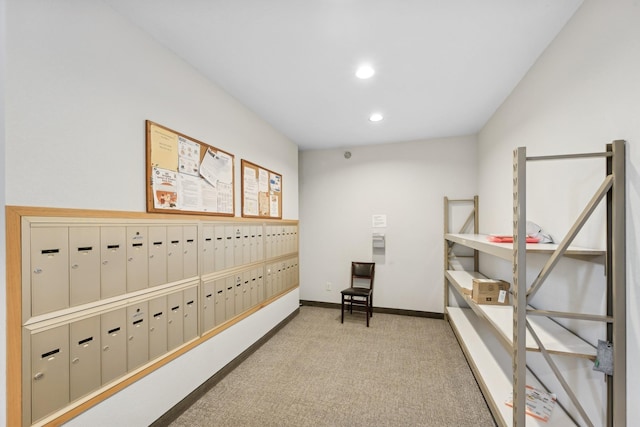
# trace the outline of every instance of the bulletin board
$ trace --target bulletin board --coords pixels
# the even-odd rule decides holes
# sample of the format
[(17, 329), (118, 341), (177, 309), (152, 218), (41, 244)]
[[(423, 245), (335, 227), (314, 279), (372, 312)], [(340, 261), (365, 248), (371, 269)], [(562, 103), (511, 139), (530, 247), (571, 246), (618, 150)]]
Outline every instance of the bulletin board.
[(242, 217), (267, 218), (282, 219), (282, 175), (243, 159), (241, 160), (242, 190)]
[(234, 156), (229, 153), (148, 120), (146, 120), (147, 212), (180, 213), (226, 216), (234, 216), (235, 197), (234, 190)]

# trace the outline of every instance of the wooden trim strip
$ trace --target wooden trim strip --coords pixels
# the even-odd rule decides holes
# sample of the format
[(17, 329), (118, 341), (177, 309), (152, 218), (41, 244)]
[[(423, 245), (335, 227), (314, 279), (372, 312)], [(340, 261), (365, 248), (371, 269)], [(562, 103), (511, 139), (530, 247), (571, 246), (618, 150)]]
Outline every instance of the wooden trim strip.
[[(176, 222), (181, 220), (204, 223), (272, 223), (280, 225), (299, 225), (299, 220), (260, 219), (233, 217), (204, 217), (200, 215), (184, 215), (118, 211), (16, 206), (5, 206), (6, 255), (7, 335), (7, 376), (6, 391), (7, 413), (6, 420), (8, 426), (23, 426), (22, 413), (22, 269), (21, 261), (22, 253), (21, 229), (23, 217), (46, 217), (102, 219), (117, 219), (164, 220)], [(59, 426), (168, 363), (251, 315), (288, 293), (298, 288), (300, 284), (296, 285), (266, 300), (197, 338), (138, 372), (120, 381), (92, 398), (77, 405), (53, 420), (46, 422), (44, 426)], [(271, 258), (263, 262), (272, 262)], [(287, 257), (295, 255), (289, 253)], [(282, 256), (273, 261), (278, 261)]]

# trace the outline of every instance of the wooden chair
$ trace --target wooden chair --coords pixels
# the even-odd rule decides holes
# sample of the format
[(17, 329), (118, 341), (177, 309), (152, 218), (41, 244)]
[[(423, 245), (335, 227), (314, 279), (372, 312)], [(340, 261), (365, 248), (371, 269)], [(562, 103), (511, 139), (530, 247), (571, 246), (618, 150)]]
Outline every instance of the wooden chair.
[(344, 315), (345, 305), (348, 305), (350, 313), (353, 313), (353, 305), (365, 307), (366, 315), (366, 324), (369, 328), (369, 318), (372, 317), (373, 309), (373, 293), (375, 270), (375, 263), (367, 262), (352, 262), (351, 271), (351, 287), (341, 291), (342, 296), (341, 301), (341, 323), (344, 323)]

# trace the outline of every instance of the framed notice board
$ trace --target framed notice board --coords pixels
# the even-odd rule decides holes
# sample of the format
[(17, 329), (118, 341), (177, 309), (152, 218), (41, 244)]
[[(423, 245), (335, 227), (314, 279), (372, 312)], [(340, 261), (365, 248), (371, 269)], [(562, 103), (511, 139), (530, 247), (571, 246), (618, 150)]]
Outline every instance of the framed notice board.
[(235, 199), (234, 194), (234, 155), (148, 120), (146, 120), (147, 212), (168, 212), (228, 216), (234, 216)]
[(242, 189), (242, 217), (268, 218), (282, 219), (282, 175), (242, 159), (241, 161)]

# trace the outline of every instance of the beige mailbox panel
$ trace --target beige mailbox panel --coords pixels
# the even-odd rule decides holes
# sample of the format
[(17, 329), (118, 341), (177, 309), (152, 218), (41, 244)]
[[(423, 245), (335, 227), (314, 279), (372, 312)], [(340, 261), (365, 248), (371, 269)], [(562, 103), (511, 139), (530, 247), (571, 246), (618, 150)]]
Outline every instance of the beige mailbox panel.
[(218, 279), (214, 282), (215, 286), (215, 293), (214, 298), (215, 306), (214, 310), (215, 314), (215, 326), (219, 325), (225, 322), (227, 318), (226, 313), (226, 300), (225, 296), (226, 286), (226, 279)]
[(69, 282), (68, 241), (68, 227), (50, 227), (48, 228), (31, 228), (30, 252), (31, 258), (31, 311), (34, 316), (66, 308), (69, 306)]
[(168, 303), (168, 349), (171, 350), (183, 344), (184, 340), (183, 321), (183, 316), (184, 312), (183, 305), (183, 297), (182, 292), (178, 292), (168, 295), (167, 299)]
[(243, 311), (248, 310), (252, 306), (251, 301), (251, 283), (252, 285), (251, 276), (251, 271), (244, 271), (242, 274), (242, 278), (243, 284), (242, 288), (243, 302)]
[(260, 267), (255, 270), (256, 277), (258, 302), (259, 304), (265, 300), (265, 288), (264, 271), (264, 267)]
[(244, 302), (243, 291), (244, 287), (243, 278), (241, 273), (237, 273), (235, 276), (234, 287), (234, 296), (235, 306), (234, 311), (235, 315), (242, 313), (244, 309)]
[(234, 258), (234, 266), (239, 266), (243, 264), (243, 234), (241, 226), (235, 226), (233, 229), (233, 236)]
[(101, 315), (101, 362), (102, 384), (106, 384), (121, 376), (125, 375), (127, 371), (127, 354), (126, 321), (126, 309), (122, 308)]
[(70, 323), (70, 400), (73, 401), (101, 387), (101, 357), (100, 334), (100, 316), (95, 316), (90, 318)]
[(101, 298), (104, 299), (124, 294), (126, 293), (127, 275), (127, 259), (126, 228), (122, 226), (107, 227), (103, 226), (100, 231), (101, 235)]
[(180, 280), (184, 278), (184, 260), (183, 253), (184, 249), (183, 236), (183, 230), (181, 226), (171, 226), (167, 228), (168, 250), (167, 257), (168, 281), (172, 282)]
[(225, 226), (220, 225), (216, 225), (214, 228), (215, 237), (214, 238), (214, 258), (215, 270), (218, 271), (224, 270), (226, 267), (226, 252), (225, 248), (226, 248)]
[(265, 267), (265, 297), (268, 298), (272, 297), (274, 295), (273, 284), (273, 265), (268, 263)]
[(168, 348), (167, 337), (167, 300), (166, 296), (160, 296), (149, 301), (149, 359), (152, 360), (167, 352)]
[(241, 227), (242, 233), (242, 263), (250, 263), (251, 261), (252, 240), (251, 235), (251, 228), (248, 224)]
[(215, 227), (212, 225), (203, 225), (202, 228), (203, 239), (202, 248), (202, 274), (204, 275), (209, 274), (215, 272)]
[(75, 306), (86, 303), (96, 301), (100, 299), (100, 286), (101, 282), (100, 261), (100, 229), (97, 227), (69, 227), (69, 258), (70, 268), (69, 272), (70, 300), (70, 305)]
[(272, 230), (272, 226), (271, 225), (267, 225), (264, 227), (265, 231), (264, 246), (265, 257), (268, 259), (274, 257), (273, 252), (272, 248), (273, 248)]
[(234, 230), (235, 232), (234, 226), (230, 225), (224, 226), (225, 232), (225, 267), (230, 268), (235, 265), (234, 250)]
[[(29, 326), (41, 332), (26, 334), (25, 374), (31, 372), (31, 378), (24, 378), (25, 394), (24, 416), (35, 422), (79, 399), (112, 384), (144, 365), (253, 307), (270, 297), (297, 284), (298, 258), (282, 259), (284, 254), (297, 251), (297, 226), (289, 226), (224, 222), (220, 223), (159, 219), (105, 221), (102, 225), (92, 218), (86, 221), (39, 223), (29, 228), (28, 268), (32, 271), (23, 283), (23, 293), (27, 298), (25, 317), (40, 316)], [(236, 267), (231, 272), (196, 284), (198, 278)], [(67, 324), (51, 328), (49, 323), (54, 317)], [(269, 264), (257, 264), (266, 258), (273, 258)], [(31, 300), (31, 312), (27, 312), (29, 296)], [(240, 268), (251, 263), (250, 270)]]
[(191, 287), (193, 288), (188, 288), (183, 291), (184, 323), (183, 322), (184, 342), (190, 341), (198, 336), (198, 287)]
[(127, 369), (131, 371), (140, 366), (148, 362), (149, 358), (148, 316), (148, 302), (141, 302), (127, 308)]
[(235, 276), (228, 276), (225, 280), (225, 312), (227, 320), (233, 317), (238, 313), (236, 313), (235, 296)]
[(183, 226), (183, 233), (184, 244), (183, 249), (183, 278), (189, 278), (198, 276), (198, 230), (196, 226)]
[(264, 258), (264, 242), (263, 227), (261, 226), (256, 226), (256, 239), (255, 243), (256, 249), (256, 261), (262, 261)]
[(68, 324), (41, 332), (36, 333), (31, 336), (31, 417), (34, 422), (63, 407), (69, 403), (69, 329)]
[(210, 280), (203, 283), (202, 317), (203, 333), (208, 331), (214, 328), (215, 324), (215, 316), (217, 307), (216, 304), (215, 280)]
[(149, 259), (148, 263), (149, 273), (149, 287), (152, 287), (167, 283), (167, 230), (165, 226), (150, 226), (148, 229), (148, 247)]
[(258, 299), (258, 285), (257, 272), (255, 269), (250, 271), (250, 306), (252, 307), (258, 304), (259, 300)]
[(147, 227), (137, 226), (128, 226), (127, 231), (127, 292), (131, 292), (144, 289), (148, 287), (148, 252)]

